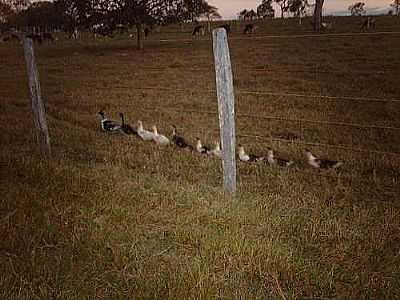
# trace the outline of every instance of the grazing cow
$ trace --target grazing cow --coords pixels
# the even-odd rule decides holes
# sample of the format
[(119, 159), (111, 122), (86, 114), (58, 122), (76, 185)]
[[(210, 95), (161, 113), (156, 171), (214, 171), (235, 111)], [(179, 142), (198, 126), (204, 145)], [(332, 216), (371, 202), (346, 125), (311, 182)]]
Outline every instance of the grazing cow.
[(227, 34), (229, 34), (231, 31), (231, 26), (228, 24), (224, 24), (220, 26), (220, 28), (224, 28), (225, 29)]
[(361, 28), (361, 30), (365, 30), (366, 28), (366, 30), (375, 29), (375, 19), (370, 16), (368, 16), (366, 20), (362, 23)]
[(103, 23), (98, 23), (100, 24), (94, 24), (91, 29), (91, 30), (94, 34), (94, 36), (96, 39), (99, 35), (105, 37), (113, 37), (113, 34), (114, 28), (108, 25)]
[(7, 33), (2, 36), (2, 40), (3, 42), (7, 42), (20, 41), (20, 39), (18, 35), (14, 33)]
[(144, 30), (144, 37), (146, 38), (150, 35), (151, 31), (152, 30), (148, 27), (145, 27)]
[(203, 25), (199, 25), (195, 26), (194, 30), (193, 28), (192, 36), (199, 35), (204, 36), (205, 32), (205, 29)]
[(34, 42), (39, 42), (37, 43), (42, 44), (43, 40), (42, 36), (39, 34), (31, 33), (33, 34), (27, 34), (26, 36), (27, 38), (31, 38), (33, 41)]
[(257, 27), (253, 24), (247, 24), (245, 27), (245, 28), (243, 32), (245, 34), (251, 34), (255, 32), (256, 28)]
[(42, 40), (43, 41), (47, 41), (51, 43), (55, 42), (55, 39), (52, 34), (48, 32), (45, 32), (41, 34)]
[(79, 38), (79, 32), (77, 28), (73, 28), (73, 29), (68, 31), (68, 39), (75, 39), (75, 40)]
[(321, 25), (321, 29), (324, 30), (331, 30), (333, 28), (333, 24), (330, 22), (322, 22)]

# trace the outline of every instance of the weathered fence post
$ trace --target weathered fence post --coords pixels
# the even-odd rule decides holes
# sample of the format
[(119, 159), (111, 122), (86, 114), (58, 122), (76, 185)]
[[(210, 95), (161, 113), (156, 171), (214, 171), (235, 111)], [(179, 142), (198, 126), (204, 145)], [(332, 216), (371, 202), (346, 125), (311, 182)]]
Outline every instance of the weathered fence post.
[(50, 141), (46, 119), (45, 108), (41, 96), (39, 78), (39, 76), (35, 60), (33, 45), (32, 39), (24, 37), (23, 40), (23, 45), (28, 74), (29, 84), (30, 94), (31, 92), (32, 108), (34, 117), (34, 121), (36, 129), (37, 138), (40, 150), (42, 154), (48, 158), (51, 154)]
[(234, 100), (233, 80), (231, 64), (226, 30), (223, 28), (218, 28), (213, 31), (213, 47), (215, 63), (216, 81), (219, 113), (220, 133), (223, 155), (224, 189), (227, 192), (232, 193), (236, 193), (236, 172), (235, 149), (235, 123)]

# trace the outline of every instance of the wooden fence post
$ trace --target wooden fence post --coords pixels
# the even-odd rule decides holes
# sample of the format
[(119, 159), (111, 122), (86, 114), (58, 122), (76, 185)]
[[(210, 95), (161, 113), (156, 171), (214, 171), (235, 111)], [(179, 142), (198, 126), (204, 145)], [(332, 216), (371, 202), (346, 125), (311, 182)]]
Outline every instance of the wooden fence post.
[(224, 191), (231, 193), (236, 193), (236, 172), (235, 149), (235, 123), (234, 100), (233, 80), (231, 64), (226, 30), (223, 28), (218, 28), (213, 31), (213, 48), (215, 63), (216, 81), (219, 113), (220, 135), (223, 155)]
[(39, 76), (35, 60), (33, 45), (33, 41), (29, 38), (23, 37), (23, 45), (28, 75), (29, 83), (29, 87), (31, 95), (33, 115), (36, 129), (37, 140), (39, 145), (40, 151), (44, 156), (49, 157), (51, 154), (50, 141), (46, 119), (45, 108), (42, 99), (40, 89)]

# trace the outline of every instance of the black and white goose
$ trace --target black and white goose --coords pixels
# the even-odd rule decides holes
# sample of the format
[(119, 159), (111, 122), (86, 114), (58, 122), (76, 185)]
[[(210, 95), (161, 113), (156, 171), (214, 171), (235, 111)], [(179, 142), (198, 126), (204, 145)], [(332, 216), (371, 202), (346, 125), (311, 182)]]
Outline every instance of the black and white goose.
[(208, 154), (208, 153), (211, 149), (207, 146), (203, 145), (200, 139), (198, 138), (196, 138), (196, 151), (202, 154)]
[(259, 162), (264, 160), (264, 157), (260, 156), (258, 156), (251, 154), (246, 154), (246, 153), (243, 146), (242, 145), (238, 145), (239, 147), (239, 159), (244, 162)]
[(288, 167), (290, 166), (295, 162), (291, 160), (282, 159), (284, 158), (275, 157), (274, 154), (273, 150), (270, 148), (268, 148), (267, 156), (267, 160), (270, 165), (273, 165), (283, 167)]
[(153, 130), (153, 136), (154, 134), (153, 140), (156, 144), (161, 145), (168, 145), (170, 143), (169, 139), (165, 136), (161, 134), (159, 134), (157, 128), (155, 124), (152, 128)]
[(140, 121), (137, 121), (137, 133), (142, 140), (147, 141), (152, 141), (154, 137), (154, 133), (150, 131), (144, 129), (142, 121), (138, 120)]
[(209, 150), (207, 154), (215, 156), (221, 159), (222, 159), (222, 151), (220, 146), (220, 142), (216, 142), (215, 144), (215, 148), (211, 150)]
[(128, 135), (137, 135), (137, 131), (131, 126), (130, 125), (125, 123), (124, 115), (121, 111), (119, 114), (121, 118), (121, 128), (122, 132), (123, 132)]
[(177, 134), (177, 129), (175, 125), (172, 125), (173, 130), (172, 135), (172, 143), (181, 148), (192, 150), (193, 150), (193, 146), (187, 143), (185, 139)]
[(121, 128), (121, 125), (118, 123), (114, 121), (107, 119), (103, 110), (98, 113), (101, 117), (101, 124), (100, 124), (103, 131), (115, 133), (118, 132), (120, 132)]
[(314, 155), (307, 149), (305, 151), (306, 158), (307, 156), (307, 161), (309, 165), (315, 168), (322, 169), (335, 169), (341, 166), (343, 163), (339, 161), (336, 161), (327, 159), (323, 159), (319, 158)]

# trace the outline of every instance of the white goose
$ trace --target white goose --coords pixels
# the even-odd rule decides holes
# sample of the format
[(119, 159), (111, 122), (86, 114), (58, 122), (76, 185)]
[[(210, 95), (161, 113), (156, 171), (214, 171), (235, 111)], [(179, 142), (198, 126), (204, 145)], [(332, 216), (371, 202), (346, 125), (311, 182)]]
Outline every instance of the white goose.
[(243, 146), (242, 145), (238, 145), (239, 147), (239, 159), (244, 162), (259, 162), (264, 160), (264, 157), (260, 156), (258, 156), (250, 154), (246, 154), (246, 153)]
[(196, 151), (202, 154), (208, 154), (208, 153), (210, 150), (211, 149), (207, 146), (203, 145), (200, 139), (198, 138), (196, 138), (197, 142), (196, 143)]
[(222, 159), (222, 151), (220, 146), (220, 142), (216, 142), (215, 144), (215, 148), (211, 150), (208, 151), (207, 154), (216, 156), (217, 157), (221, 159)]
[(337, 161), (326, 159), (322, 159), (315, 156), (307, 149), (305, 151), (306, 158), (307, 156), (307, 161), (309, 165), (315, 168), (322, 169), (335, 169), (341, 166), (343, 163), (339, 161)]
[(156, 126), (155, 125), (152, 127), (153, 131), (153, 136), (154, 134), (153, 140), (156, 144), (161, 145), (167, 145), (171, 142), (170, 141), (166, 136), (159, 134)]
[(274, 165), (282, 167), (287, 167), (291, 166), (294, 162), (295, 161), (279, 158), (274, 156), (273, 150), (270, 148), (268, 148), (267, 159), (267, 160), (270, 165)]
[(137, 133), (142, 139), (142, 140), (146, 141), (150, 141), (154, 139), (154, 133), (144, 129), (142, 121), (138, 120), (140, 121), (137, 121)]
[(107, 119), (104, 112), (103, 111), (99, 111), (98, 114), (102, 117), (101, 122), (100, 124), (103, 131), (115, 133), (118, 132), (120, 132), (121, 128), (121, 125), (114, 121)]

